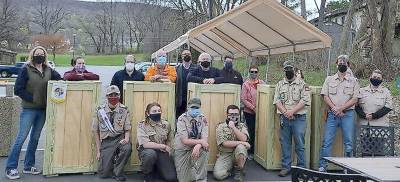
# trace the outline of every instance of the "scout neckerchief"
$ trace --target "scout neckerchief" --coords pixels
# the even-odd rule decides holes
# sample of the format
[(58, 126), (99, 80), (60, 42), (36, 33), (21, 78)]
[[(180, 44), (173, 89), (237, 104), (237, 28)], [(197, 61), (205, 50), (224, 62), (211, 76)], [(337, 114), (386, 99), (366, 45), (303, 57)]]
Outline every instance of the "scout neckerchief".
[[(189, 116), (191, 124), (191, 130), (192, 128), (191, 132), (188, 133), (188, 138), (193, 139), (200, 139), (201, 130), (200, 132), (199, 130), (200, 125), (201, 127), (201, 122), (196, 120), (198, 119), (197, 118), (199, 119), (203, 118), (201, 116), (197, 116), (196, 118), (193, 118), (187, 114), (185, 115)], [(189, 131), (186, 123), (185, 121), (185, 126), (187, 131)]]
[(109, 117), (107, 115), (105, 110), (103, 109), (105, 108), (102, 108), (98, 110), (98, 112), (102, 118), (103, 121), (109, 131), (115, 134), (116, 133), (117, 133), (113, 127), (113, 126), (110, 121)]

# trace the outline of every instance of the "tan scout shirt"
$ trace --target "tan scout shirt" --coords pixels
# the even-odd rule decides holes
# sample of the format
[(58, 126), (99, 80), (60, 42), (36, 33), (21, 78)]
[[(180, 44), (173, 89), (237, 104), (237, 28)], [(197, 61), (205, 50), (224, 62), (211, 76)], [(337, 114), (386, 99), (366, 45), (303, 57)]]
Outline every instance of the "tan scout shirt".
[(160, 122), (149, 121), (147, 124), (144, 120), (140, 122), (139, 123), (137, 129), (137, 137), (138, 149), (144, 144), (148, 142), (152, 142), (160, 144), (166, 144), (170, 146), (170, 144), (172, 137), (171, 127), (169, 123), (167, 121), (163, 120)]
[(193, 118), (186, 113), (185, 113), (179, 117), (177, 123), (177, 130), (175, 136), (175, 140), (174, 144), (175, 150), (191, 150), (193, 146), (189, 146), (185, 145), (181, 142), (181, 139), (188, 139), (189, 135), (192, 131), (192, 122), (193, 122), (197, 121), (196, 126), (197, 124), (198, 131), (199, 133), (197, 138), (195, 139), (199, 139), (208, 138), (208, 123), (206, 118), (203, 114), (195, 118)]
[[(290, 83), (285, 79), (278, 82), (275, 89), (274, 100), (273, 104), (277, 104), (280, 100), (285, 107), (285, 108), (289, 110), (293, 108), (302, 100), (305, 105), (305, 106), (309, 106), (310, 104), (310, 95), (306, 93), (305, 89), (306, 85), (305, 82), (300, 79), (296, 79), (291, 83)], [(304, 107), (302, 109), (296, 113), (294, 114), (306, 114), (308, 110)], [(277, 111), (280, 115), (281, 113), (278, 108)]]
[[(97, 108), (96, 109), (93, 120), (92, 125), (92, 130), (95, 131), (100, 131), (100, 139), (104, 139), (108, 137), (114, 137), (121, 134), (124, 134), (125, 131), (127, 131), (131, 130), (131, 119), (130, 114), (127, 107), (120, 103), (117, 106), (113, 111), (108, 107), (107, 103), (103, 105), (102, 105)], [(109, 119), (111, 120), (111, 114), (114, 113), (114, 117), (113, 115), (114, 121), (113, 128), (118, 133), (113, 133), (109, 131), (104, 122), (98, 111), (102, 108), (104, 108), (105, 111)]]
[[(355, 78), (346, 74), (342, 82), (340, 80), (337, 72), (335, 75), (327, 77), (324, 83), (321, 91), (321, 95), (326, 96), (324, 95), (328, 96), (335, 105), (336, 106), (341, 106), (345, 104), (348, 101), (353, 98), (359, 98), (359, 94), (360, 88), (359, 84)], [(353, 106), (348, 109), (354, 109), (354, 106)]]
[[(220, 152), (233, 152), (234, 149), (232, 148), (227, 148), (222, 146), (223, 142), (228, 141), (239, 141), (231, 128), (230, 129), (228, 125), (226, 122), (222, 122), (217, 126), (216, 131), (216, 140), (218, 148)], [(238, 123), (238, 124), (237, 128), (243, 133), (247, 136), (247, 140), (249, 139), (249, 135), (247, 126), (243, 123)]]
[[(361, 107), (366, 114), (370, 113), (374, 113), (384, 107), (386, 107), (390, 109), (393, 109), (392, 101), (392, 97), (390, 91), (386, 88), (381, 86), (376, 90), (372, 90), (370, 86), (366, 86), (368, 87), (361, 88), (360, 91), (360, 97), (358, 101), (359, 106)], [(389, 122), (388, 114), (378, 119), (376, 119), (369, 121), (370, 125), (377, 126), (388, 126)], [(368, 121), (360, 118), (360, 120), (361, 124), (365, 125), (369, 122)]]

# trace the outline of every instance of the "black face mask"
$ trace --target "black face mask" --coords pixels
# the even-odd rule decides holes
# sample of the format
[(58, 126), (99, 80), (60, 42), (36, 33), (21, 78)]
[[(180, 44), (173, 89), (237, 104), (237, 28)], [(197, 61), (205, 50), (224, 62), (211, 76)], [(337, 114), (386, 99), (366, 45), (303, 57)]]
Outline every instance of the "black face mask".
[(150, 114), (149, 117), (150, 119), (156, 122), (159, 122), (161, 119), (161, 113), (156, 113), (158, 114)]
[(289, 80), (292, 80), (293, 79), (295, 74), (294, 75), (294, 71), (285, 71), (286, 78)]
[(338, 65), (338, 71), (342, 73), (343, 73), (347, 71), (347, 66), (345, 65)]
[(33, 60), (32, 58), (33, 63), (37, 64), (41, 64), (45, 62), (45, 56), (33, 56)]
[(370, 78), (370, 82), (373, 86), (377, 87), (378, 86), (382, 83), (382, 80), (373, 78)]
[(211, 64), (211, 62), (205, 61), (203, 62), (201, 62), (201, 66), (204, 68), (209, 68)]
[(185, 55), (187, 56), (184, 56), (183, 60), (186, 62), (192, 61), (191, 60), (191, 56)]

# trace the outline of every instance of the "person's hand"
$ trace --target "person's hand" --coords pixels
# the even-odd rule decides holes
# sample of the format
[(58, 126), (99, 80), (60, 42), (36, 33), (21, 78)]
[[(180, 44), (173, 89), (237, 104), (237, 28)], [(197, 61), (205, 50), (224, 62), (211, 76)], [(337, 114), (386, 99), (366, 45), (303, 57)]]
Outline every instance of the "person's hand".
[(215, 79), (211, 78), (209, 80), (209, 84), (214, 84), (215, 83)]
[(128, 142), (129, 144), (129, 138), (126, 138), (122, 139), (119, 143), (123, 145), (127, 144)]
[(339, 115), (343, 113), (343, 108), (335, 106), (330, 109), (333, 111), (333, 112), (335, 116), (341, 116)]
[(192, 151), (192, 157), (195, 161), (196, 160), (199, 158), (200, 154), (200, 149), (202, 145), (199, 144), (195, 145), (195, 146)]
[(155, 75), (151, 77), (151, 81), (155, 81), (159, 79), (161, 75)]
[(172, 148), (170, 146), (166, 145), (165, 150), (165, 151), (169, 153), (170, 156), (172, 153)]
[(247, 142), (241, 142), (241, 144), (242, 144), (247, 148), (245, 149), (250, 149), (251, 147), (251, 145)]
[(100, 158), (101, 155), (99, 149), (98, 151), (97, 149), (96, 158), (99, 162)]
[(233, 121), (229, 121), (228, 126), (229, 128), (234, 129), (236, 127), (234, 122)]
[(207, 141), (203, 140), (202, 139), (201, 145), (207, 152), (209, 149), (209, 145)]
[(284, 114), (286, 118), (290, 119), (290, 120), (294, 119), (294, 114), (292, 110), (287, 110)]
[(373, 114), (370, 113), (366, 114), (366, 119), (370, 121), (371, 119), (372, 121), (372, 115)]
[(168, 72), (164, 71), (160, 74), (163, 76), (167, 76), (168, 74)]
[(205, 84), (211, 84), (211, 83), (210, 79), (204, 79), (203, 82)]
[(337, 114), (337, 117), (343, 117), (345, 114), (342, 112), (341, 112)]

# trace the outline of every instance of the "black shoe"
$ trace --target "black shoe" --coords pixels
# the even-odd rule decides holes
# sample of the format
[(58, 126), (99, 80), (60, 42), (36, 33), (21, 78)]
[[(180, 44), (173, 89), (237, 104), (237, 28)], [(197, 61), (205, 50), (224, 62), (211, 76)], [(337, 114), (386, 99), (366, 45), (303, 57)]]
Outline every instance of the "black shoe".
[(145, 174), (144, 178), (144, 182), (154, 182), (153, 176), (150, 174), (145, 175), (147, 174)]
[(126, 181), (126, 176), (122, 175), (123, 176), (113, 176), (113, 180), (114, 179), (117, 181)]

